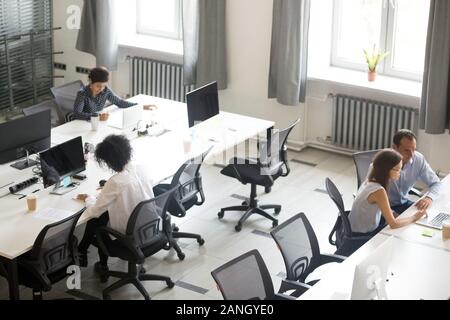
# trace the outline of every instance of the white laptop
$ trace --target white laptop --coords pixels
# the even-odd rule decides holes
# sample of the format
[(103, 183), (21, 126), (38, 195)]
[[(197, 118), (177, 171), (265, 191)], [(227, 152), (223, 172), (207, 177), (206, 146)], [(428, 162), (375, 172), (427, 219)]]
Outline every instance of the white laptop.
[(120, 109), (110, 114), (108, 121), (108, 126), (120, 129), (124, 129), (136, 126), (139, 121), (142, 120), (143, 114), (143, 105), (139, 104), (128, 108)]
[(428, 216), (425, 217), (417, 221), (416, 220), (416, 224), (421, 225), (428, 227), (437, 229), (442, 230), (442, 224), (444, 220), (450, 219), (450, 214), (448, 213), (440, 212), (440, 213), (433, 215), (429, 213)]

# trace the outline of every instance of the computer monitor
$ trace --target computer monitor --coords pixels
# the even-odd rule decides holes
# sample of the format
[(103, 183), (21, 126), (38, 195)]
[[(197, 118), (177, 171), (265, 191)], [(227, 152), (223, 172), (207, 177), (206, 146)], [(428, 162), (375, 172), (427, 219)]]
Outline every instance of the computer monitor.
[(28, 158), (28, 154), (37, 153), (50, 147), (51, 127), (51, 117), (50, 110), (43, 110), (43, 111), (25, 116), (0, 124), (0, 164), (2, 164), (25, 157), (27, 159), (12, 164), (11, 166), (21, 170), (27, 168), (36, 164), (37, 162)]
[(218, 89), (217, 82), (213, 82), (187, 93), (186, 98), (188, 115), (188, 119), (189, 127), (193, 126), (197, 123), (208, 119), (218, 114), (219, 114)]
[(369, 300), (374, 299), (383, 300), (387, 300), (386, 283), (388, 275), (388, 271), (392, 258), (392, 253), (395, 239), (391, 236), (375, 249), (372, 253), (359, 263), (356, 265), (355, 270), (353, 284), (351, 295), (351, 300)]
[(81, 136), (80, 136), (53, 147), (39, 154), (40, 158), (41, 168), (44, 186), (46, 188), (55, 184), (54, 190), (50, 193), (57, 194), (63, 194), (69, 192), (75, 187), (72, 183), (63, 183), (73, 175), (85, 170), (84, 150)]

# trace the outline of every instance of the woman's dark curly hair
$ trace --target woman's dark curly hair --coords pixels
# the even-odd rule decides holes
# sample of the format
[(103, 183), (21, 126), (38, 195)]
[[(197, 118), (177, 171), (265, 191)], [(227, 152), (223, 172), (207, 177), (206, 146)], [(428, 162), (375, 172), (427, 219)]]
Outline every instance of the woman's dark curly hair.
[(90, 78), (91, 83), (102, 82), (108, 82), (109, 80), (109, 72), (106, 68), (102, 67), (96, 67), (92, 69), (91, 69), (88, 75), (89, 80)]
[(132, 153), (132, 148), (129, 141), (125, 136), (121, 135), (108, 135), (102, 142), (98, 144), (95, 150), (95, 156), (96, 160), (100, 165), (104, 164), (108, 167), (116, 172), (121, 172), (131, 159)]

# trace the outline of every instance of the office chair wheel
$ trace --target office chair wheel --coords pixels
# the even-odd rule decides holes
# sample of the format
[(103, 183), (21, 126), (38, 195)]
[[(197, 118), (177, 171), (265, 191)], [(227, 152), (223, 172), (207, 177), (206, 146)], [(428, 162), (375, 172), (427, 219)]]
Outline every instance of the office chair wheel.
[(168, 288), (172, 288), (176, 285), (175, 284), (172, 280), (168, 280), (167, 282), (166, 280), (166, 284)]
[(247, 205), (248, 205), (247, 202), (248, 201), (244, 201), (240, 204), (244, 206)]
[(198, 243), (201, 247), (205, 242), (206, 241), (202, 238), (201, 238), (197, 240)]
[(274, 222), (273, 220), (272, 226), (273, 228), (278, 226), (278, 222), (276, 219)]
[(235, 227), (235, 231), (238, 232), (240, 232), (242, 230), (242, 226), (239, 222)]
[(179, 259), (180, 260), (184, 260), (185, 258), (185, 254), (181, 252), (182, 253), (177, 254), (177, 255)]
[(103, 294), (103, 300), (112, 300), (111, 295), (107, 294)]
[(274, 209), (274, 214), (277, 215), (281, 212), (281, 209)]
[(179, 230), (179, 226), (178, 228), (175, 224), (172, 229), (174, 232), (178, 232)]
[(222, 211), (221, 210), (218, 214), (218, 218), (221, 219), (224, 217), (224, 212)]

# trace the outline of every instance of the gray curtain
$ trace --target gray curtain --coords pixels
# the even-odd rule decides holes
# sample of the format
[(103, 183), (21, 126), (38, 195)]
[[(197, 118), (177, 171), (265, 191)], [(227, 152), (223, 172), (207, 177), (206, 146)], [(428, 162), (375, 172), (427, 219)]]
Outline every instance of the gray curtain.
[(279, 103), (286, 105), (297, 105), (301, 102), (305, 102), (306, 92), (307, 68), (308, 42), (309, 21), (310, 13), (310, 0), (274, 0), (273, 5), (273, 11), (272, 32), (268, 94), (269, 98), (276, 98)]
[(425, 61), (420, 118), (420, 128), (431, 134), (440, 134), (445, 132), (445, 129), (450, 129), (450, 27), (450, 0), (431, 0)]
[(226, 0), (183, 0), (183, 37), (184, 59), (184, 84), (198, 87), (213, 81), (217, 81), (219, 90), (227, 88), (227, 69), (225, 20)]
[(115, 28), (117, 21), (114, 16), (115, 14), (114, 4), (115, 0), (84, 0), (80, 26), (76, 46), (78, 50), (89, 53), (96, 56), (96, 66), (104, 66), (110, 70), (117, 70), (117, 53), (118, 49), (117, 32)]

